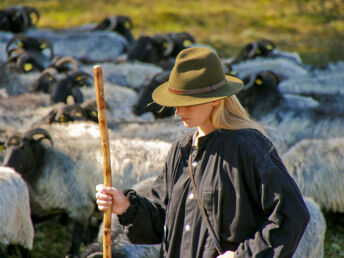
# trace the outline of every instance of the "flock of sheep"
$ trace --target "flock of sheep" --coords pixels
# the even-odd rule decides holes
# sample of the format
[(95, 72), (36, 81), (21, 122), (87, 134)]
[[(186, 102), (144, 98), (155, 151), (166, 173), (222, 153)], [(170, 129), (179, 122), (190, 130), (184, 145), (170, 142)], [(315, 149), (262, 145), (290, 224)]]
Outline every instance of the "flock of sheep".
[[(7, 251), (17, 247), (23, 257), (28, 256), (34, 245), (34, 223), (61, 214), (67, 215), (73, 223), (72, 243), (66, 257), (102, 257), (100, 214), (95, 205), (95, 185), (103, 181), (102, 157), (92, 72), (94, 64), (101, 64), (103, 72), (106, 107), (109, 130), (112, 176), (113, 185), (122, 190), (133, 186), (144, 193), (150, 182), (162, 169), (165, 157), (172, 142), (187, 130), (173, 115), (175, 110), (157, 106), (151, 99), (151, 92), (158, 85), (167, 80), (175, 58), (179, 51), (190, 46), (199, 45), (189, 33), (184, 32), (141, 36), (136, 40), (131, 33), (132, 23), (129, 17), (121, 16), (108, 17), (98, 24), (60, 30), (43, 30), (35, 27), (40, 15), (34, 7), (14, 6), (0, 11), (0, 100), (0, 206), (0, 256), (6, 257)], [(241, 52), (231, 58), (222, 58), (224, 71), (240, 78), (245, 82), (245, 87), (237, 96), (253, 117), (261, 122), (280, 153), (289, 171), (302, 191), (311, 215), (311, 219), (294, 257), (323, 257), (324, 240), (326, 227), (323, 212), (344, 212), (344, 106), (344, 62), (330, 64), (321, 69), (303, 64), (298, 54), (281, 51), (269, 40), (260, 40), (244, 46)], [(113, 257), (159, 257), (159, 246), (133, 245), (127, 240), (114, 215), (112, 229)], [(87, 245), (80, 254), (81, 243)]]

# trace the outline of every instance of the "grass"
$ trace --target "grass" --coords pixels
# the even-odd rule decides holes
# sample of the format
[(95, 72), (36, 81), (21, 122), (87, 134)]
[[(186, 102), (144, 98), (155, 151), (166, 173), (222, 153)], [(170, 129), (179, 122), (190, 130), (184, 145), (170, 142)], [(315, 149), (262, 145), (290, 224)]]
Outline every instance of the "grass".
[[(15, 5), (27, 5), (37, 8), (41, 15), (38, 25), (39, 28), (66, 28), (90, 23), (97, 24), (109, 15), (127, 15), (132, 19), (134, 27), (132, 32), (136, 38), (142, 34), (151, 35), (157, 33), (179, 32), (186, 31), (193, 35), (197, 42), (211, 45), (224, 57), (229, 57), (237, 54), (244, 45), (260, 38), (273, 40), (280, 50), (299, 52), (305, 64), (321, 65), (344, 60), (344, 2), (340, 0), (273, 0), (192, 0), (161, 0), (157, 1), (149, 0), (95, 0), (1, 0), (0, 9)], [(55, 220), (37, 225), (33, 254), (33, 258), (48, 257), (60, 257), (67, 252), (70, 239), (71, 227), (61, 227)], [(344, 257), (344, 219), (342, 215), (326, 214), (327, 228), (325, 246), (325, 258), (331, 258)]]

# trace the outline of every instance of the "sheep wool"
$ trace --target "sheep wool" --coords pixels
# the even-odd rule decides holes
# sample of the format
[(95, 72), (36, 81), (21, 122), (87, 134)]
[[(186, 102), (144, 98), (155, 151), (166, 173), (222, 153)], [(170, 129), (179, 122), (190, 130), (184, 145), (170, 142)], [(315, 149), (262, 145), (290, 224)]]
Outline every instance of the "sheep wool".
[(34, 237), (34, 229), (30, 214), (29, 193), (27, 185), (18, 173), (9, 167), (0, 167), (0, 243), (5, 245), (14, 244), (19, 244), (28, 249), (32, 249)]

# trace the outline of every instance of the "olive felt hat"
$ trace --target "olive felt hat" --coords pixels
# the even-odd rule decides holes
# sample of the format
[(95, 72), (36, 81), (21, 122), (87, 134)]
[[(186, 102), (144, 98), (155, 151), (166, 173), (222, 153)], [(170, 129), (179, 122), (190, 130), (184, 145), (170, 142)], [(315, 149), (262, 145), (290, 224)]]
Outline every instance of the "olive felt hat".
[(155, 89), (152, 95), (153, 100), (160, 105), (170, 107), (187, 106), (206, 103), (221, 99), (225, 97), (233, 95), (239, 92), (244, 86), (243, 82), (239, 79), (225, 74), (220, 60), (216, 53), (205, 47), (193, 47), (182, 50), (178, 55), (168, 81), (162, 84)]

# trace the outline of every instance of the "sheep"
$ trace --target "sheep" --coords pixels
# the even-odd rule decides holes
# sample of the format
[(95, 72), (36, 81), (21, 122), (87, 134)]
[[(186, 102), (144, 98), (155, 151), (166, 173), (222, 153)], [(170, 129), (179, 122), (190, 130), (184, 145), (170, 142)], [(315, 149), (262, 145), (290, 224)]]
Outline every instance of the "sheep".
[(86, 30), (71, 29), (67, 30), (31, 30), (26, 33), (27, 36), (43, 38), (52, 42), (54, 50), (54, 54), (58, 56), (71, 56), (85, 64), (90, 64), (106, 62), (112, 62), (128, 48), (128, 43), (124, 37), (116, 32), (104, 31), (92, 31), (89, 29)]
[(245, 61), (232, 65), (233, 70), (237, 73), (239, 78), (243, 78), (248, 75), (253, 74), (267, 70), (274, 72), (281, 80), (291, 78), (300, 77), (309, 74), (309, 69), (304, 65), (298, 63), (289, 59), (281, 57), (275, 58), (267, 58), (257, 57), (257, 58)]
[[(324, 217), (317, 203), (310, 197), (303, 197), (310, 214), (310, 220), (292, 258), (323, 258), (324, 244), (326, 225)], [(143, 245), (131, 244), (123, 231), (123, 227), (119, 224), (118, 217), (113, 214), (111, 227), (112, 255), (114, 257), (129, 258), (144, 257), (160, 257), (161, 246), (160, 244), (152, 245)], [(103, 247), (102, 243), (103, 223), (102, 223), (99, 230), (97, 241), (86, 246), (81, 255), (81, 258), (102, 257), (103, 253), (102, 252)], [(156, 177), (150, 177), (136, 184), (132, 187), (137, 193), (148, 198), (152, 198), (152, 193), (149, 191), (152, 184)]]
[[(30, 28), (34, 27), (37, 23), (39, 20), (40, 16), (38, 10), (35, 8), (27, 6), (10, 6), (10, 7), (0, 10), (0, 30), (5, 31), (9, 31), (15, 33), (24, 32)], [(36, 15), (35, 16), (35, 20), (32, 19), (32, 14)]]
[[(57, 105), (52, 108), (47, 115), (34, 122), (30, 127), (35, 127), (41, 124), (50, 123), (63, 123), (75, 121), (92, 121), (98, 123), (98, 116), (96, 99), (90, 99), (80, 104), (67, 104)], [(110, 105), (107, 103), (105, 103), (107, 111), (112, 112)]]
[[(9, 59), (12, 53), (16, 54), (16, 53), (20, 56), (26, 54), (39, 64), (38, 68), (41, 70), (49, 65), (54, 56), (54, 52), (52, 43), (50, 41), (43, 38), (33, 37), (28, 36), (24, 35), (15, 35), (7, 44), (6, 49)], [(49, 52), (49, 56), (46, 52), (47, 48)], [(15, 47), (12, 46), (15, 45)]]
[[(66, 124), (54, 124), (45, 126), (49, 131), (39, 128), (28, 131), (22, 136), (13, 137), (9, 142), (13, 143), (7, 147), (3, 165), (14, 167), (23, 177), (29, 186), (30, 192), (30, 199), (33, 215), (44, 216), (64, 210), (74, 222), (74, 230), (71, 249), (68, 253), (75, 256), (79, 251), (82, 233), (95, 209), (95, 185), (103, 181), (102, 154), (100, 143), (99, 127), (96, 123), (78, 122)], [(162, 170), (164, 161), (170, 146), (167, 142), (155, 140), (148, 141), (137, 139), (122, 138), (116, 139), (111, 139), (110, 144), (112, 175), (112, 184), (120, 189), (126, 188), (145, 178), (156, 174)], [(54, 140), (54, 147), (46, 144), (42, 139)]]
[(102, 30), (115, 31), (124, 36), (127, 40), (130, 46), (132, 44), (136, 41), (135, 40), (131, 32), (132, 27), (133, 29), (133, 24), (131, 19), (127, 16), (109, 16), (111, 17), (107, 17), (102, 21), (95, 27), (91, 30)]
[(163, 107), (154, 102), (152, 98), (152, 94), (155, 88), (168, 80), (170, 75), (169, 71), (159, 73), (155, 74), (150, 80), (146, 80), (140, 88), (137, 99), (133, 106), (133, 113), (139, 116), (147, 112), (152, 112), (155, 118), (162, 118), (171, 116), (175, 113), (175, 109), (170, 107)]
[[(108, 117), (109, 125), (112, 128), (115, 124), (125, 122), (138, 122), (145, 123), (154, 121), (154, 116), (150, 113), (143, 114), (142, 116), (137, 116), (132, 112), (131, 108), (137, 98), (137, 93), (132, 89), (125, 87), (118, 86), (110, 83), (104, 83), (104, 96), (106, 101), (109, 105), (111, 109), (111, 113), (108, 113)], [(90, 88), (83, 88), (81, 89), (83, 96), (87, 99), (91, 99), (95, 98), (95, 90)]]
[[(8, 167), (2, 166), (0, 168), (0, 243), (6, 246), (11, 245), (19, 245), (21, 254), (26, 258), (30, 249), (31, 250), (33, 246), (34, 234), (34, 229), (30, 214), (29, 192), (28, 187), (20, 175), (14, 170)], [(0, 256), (3, 257), (0, 251)]]
[(343, 187), (344, 183), (344, 171), (343, 167), (344, 157), (344, 137), (339, 138), (319, 139), (305, 139), (300, 141), (283, 154), (282, 157), (290, 173), (298, 185), (304, 196), (308, 196), (311, 197), (318, 202), (323, 210), (337, 212), (344, 212), (344, 191)]

